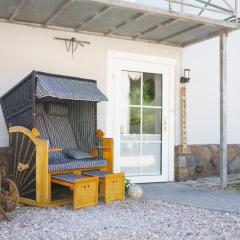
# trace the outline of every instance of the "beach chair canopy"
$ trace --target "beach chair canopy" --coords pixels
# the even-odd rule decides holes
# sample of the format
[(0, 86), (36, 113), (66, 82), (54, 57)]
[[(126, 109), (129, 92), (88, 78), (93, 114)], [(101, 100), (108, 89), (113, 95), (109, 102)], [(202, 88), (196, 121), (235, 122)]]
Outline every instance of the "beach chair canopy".
[(103, 101), (107, 101), (107, 97), (97, 88), (97, 82), (93, 80), (79, 78), (33, 71), (17, 85), (8, 91), (5, 95), (1, 97), (1, 103), (4, 116), (8, 127), (13, 126), (22, 126), (29, 129), (36, 128), (40, 131), (40, 137), (44, 139), (49, 139), (49, 147), (76, 148), (78, 147), (84, 150), (90, 152), (96, 145), (97, 115), (97, 102)]
[(71, 101), (88, 102), (90, 106), (92, 103), (96, 103), (102, 101), (107, 101), (107, 97), (97, 88), (97, 82), (93, 80), (60, 75), (46, 73), (37, 71), (33, 71), (20, 82), (1, 97), (1, 104), (5, 120), (8, 127), (17, 125), (26, 127), (30, 129), (34, 127), (35, 116), (36, 112), (36, 103), (40, 101), (44, 102), (48, 101), (58, 101), (68, 103)]
[(88, 80), (72, 79), (66, 78), (62, 76), (53, 76), (37, 74), (36, 90), (36, 94), (37, 98), (42, 99), (48, 98), (72, 100), (92, 101), (96, 102), (103, 101), (107, 101), (107, 97), (98, 89), (95, 81)]

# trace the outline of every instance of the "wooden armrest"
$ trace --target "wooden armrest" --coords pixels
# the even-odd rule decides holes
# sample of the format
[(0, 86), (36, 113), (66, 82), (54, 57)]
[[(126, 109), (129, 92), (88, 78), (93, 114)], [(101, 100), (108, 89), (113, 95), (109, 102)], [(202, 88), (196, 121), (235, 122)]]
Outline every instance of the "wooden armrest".
[(54, 152), (63, 151), (63, 149), (61, 148), (49, 148), (49, 152)]

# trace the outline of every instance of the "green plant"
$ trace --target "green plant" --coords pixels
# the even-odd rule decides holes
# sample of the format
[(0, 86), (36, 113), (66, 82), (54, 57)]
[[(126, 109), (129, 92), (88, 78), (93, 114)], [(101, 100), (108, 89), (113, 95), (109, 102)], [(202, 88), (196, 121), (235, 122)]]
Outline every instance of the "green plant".
[(129, 179), (126, 179), (125, 182), (125, 191), (129, 191), (127, 190), (133, 185), (135, 184)]
[(232, 187), (237, 190), (240, 190), (240, 181), (236, 181), (235, 183), (231, 184)]

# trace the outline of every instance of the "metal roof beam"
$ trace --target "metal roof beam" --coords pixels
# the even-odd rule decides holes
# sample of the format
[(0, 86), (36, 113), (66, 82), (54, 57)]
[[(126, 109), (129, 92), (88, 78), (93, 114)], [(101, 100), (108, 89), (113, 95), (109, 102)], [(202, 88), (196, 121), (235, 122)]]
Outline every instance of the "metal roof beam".
[(50, 23), (58, 17), (72, 2), (73, 4), (73, 0), (67, 0), (57, 8), (55, 12), (51, 15), (50, 16), (46, 21), (44, 24), (45, 27), (49, 25), (50, 25)]
[(155, 31), (167, 26), (168, 26), (177, 22), (181, 21), (181, 19), (170, 19), (164, 22), (159, 25), (156, 25), (138, 34), (133, 37), (134, 40), (138, 39), (147, 34), (153, 31)]
[(14, 21), (14, 20), (17, 15), (19, 11), (23, 6), (26, 2), (26, 0), (20, 0), (18, 3), (18, 4), (10, 16), (8, 20), (11, 22)]
[(200, 16), (204, 11), (206, 7), (207, 9), (207, 7), (211, 2), (211, 0), (207, 0), (209, 1), (204, 5), (204, 9), (201, 10), (198, 15)]
[(234, 11), (233, 7), (229, 4), (227, 0), (223, 0), (223, 1), (228, 8), (232, 11), (234, 12)]
[[(211, 3), (208, 4), (208, 5), (219, 10), (230, 13), (232, 13), (234, 12), (230, 10), (215, 4)], [(202, 0), (193, 0), (199, 2), (200, 3), (207, 4), (207, 2)]]
[(102, 16), (114, 8), (110, 6), (106, 6), (104, 7), (98, 12), (94, 15), (93, 15), (85, 20), (84, 23), (83, 23), (76, 27), (76, 31), (79, 31), (87, 26), (94, 21)]
[[(216, 7), (214, 8), (209, 8), (194, 4), (186, 2), (183, 2), (179, 0), (171, 0), (172, 3), (175, 3), (180, 5), (180, 6), (182, 5), (197, 9), (203, 9), (208, 11), (217, 13), (230, 15), (234, 13), (230, 10), (225, 8), (222, 8), (225, 10), (220, 10), (220, 9)], [(202, 1), (200, 2), (205, 4), (208, 2), (204, 1)], [(196, 1), (201, 1), (199, 0), (193, 0)], [(166, 0), (164, 1), (168, 1), (170, 0)]]
[(203, 24), (198, 24), (194, 26), (186, 29), (182, 31), (177, 32), (168, 36), (158, 40), (158, 43), (160, 43), (170, 39), (179, 35), (181, 35), (196, 29), (201, 28), (207, 26)]
[(238, 22), (238, 20), (240, 12), (240, 5), (238, 0), (235, 0), (235, 12), (236, 22)]
[(124, 27), (130, 24), (131, 23), (139, 21), (148, 15), (150, 14), (144, 13), (138, 13), (138, 14), (131, 18), (130, 20), (126, 21), (123, 22), (118, 25), (114, 28), (105, 33), (106, 36), (112, 35), (113, 34), (123, 27)]

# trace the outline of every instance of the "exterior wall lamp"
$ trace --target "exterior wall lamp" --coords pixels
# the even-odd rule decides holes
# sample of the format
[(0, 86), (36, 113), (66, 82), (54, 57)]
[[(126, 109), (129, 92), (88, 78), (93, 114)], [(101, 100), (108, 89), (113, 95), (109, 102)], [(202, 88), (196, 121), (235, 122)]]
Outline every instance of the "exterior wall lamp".
[(188, 69), (184, 69), (184, 75), (182, 78), (181, 76), (180, 83), (188, 83), (190, 80), (190, 71), (192, 70)]

